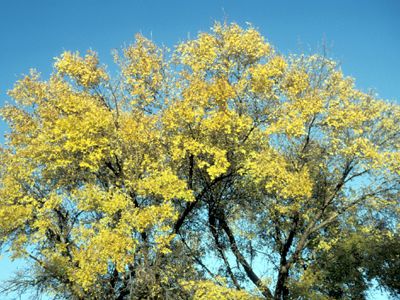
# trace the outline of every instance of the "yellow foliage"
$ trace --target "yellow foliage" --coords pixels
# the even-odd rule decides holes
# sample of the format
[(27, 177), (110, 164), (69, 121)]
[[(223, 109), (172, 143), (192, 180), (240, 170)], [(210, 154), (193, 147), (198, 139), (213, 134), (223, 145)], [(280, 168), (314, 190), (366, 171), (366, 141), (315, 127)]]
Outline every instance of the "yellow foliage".
[[(172, 54), (140, 35), (115, 58), (121, 70), (118, 84), (109, 79), (104, 67), (100, 66), (96, 53), (90, 51), (83, 57), (77, 52), (66, 52), (56, 59), (54, 72), (46, 82), (34, 70), (17, 82), (9, 94), (16, 102), (1, 109), (1, 114), (11, 127), (0, 153), (0, 242), (7, 242), (14, 257), (34, 257), (43, 270), (50, 269), (64, 288), (73, 290), (80, 298), (91, 297), (114, 279), (122, 285), (131, 280), (142, 288), (148, 287), (132, 275), (137, 271), (146, 279), (157, 278), (158, 282), (147, 283), (152, 292), (179, 286), (194, 299), (256, 299), (252, 294), (229, 287), (231, 283), (208, 280), (194, 266), (193, 252), (199, 257), (216, 249), (206, 249), (210, 229), (218, 229), (224, 249), (218, 249), (218, 258), (227, 253), (248, 244), (244, 255), (252, 255), (252, 240), (271, 247), (272, 258), (281, 247), (278, 241), (294, 233), (293, 244), (287, 253), (291, 255), (304, 232), (317, 236), (310, 244), (318, 251), (330, 251), (336, 244), (336, 239), (318, 237), (318, 226), (345, 211), (357, 216), (357, 209), (362, 206), (362, 212), (393, 209), (394, 194), (374, 194), (382, 185), (397, 184), (400, 173), (399, 137), (400, 111), (398, 104), (389, 104), (355, 88), (353, 79), (345, 77), (333, 61), (319, 56), (287, 57), (276, 53), (255, 28), (216, 23), (209, 33), (200, 33), (196, 39), (180, 43)], [(315, 285), (321, 274), (298, 270), (298, 288), (305, 290)], [(237, 246), (222, 228), (225, 222), (242, 233)], [(343, 216), (343, 224), (357, 224), (349, 216)], [(237, 259), (242, 265), (233, 271), (243, 275), (243, 259)], [(212, 218), (211, 209), (219, 219), (205, 227)], [(191, 228), (181, 236), (178, 228)], [(350, 188), (353, 178), (360, 183)], [(183, 265), (175, 266), (176, 256)], [(271, 228), (277, 230), (272, 238)], [(161, 270), (165, 262), (168, 270)]]
[(123, 58), (121, 58), (116, 54), (115, 59), (120, 65), (125, 79), (125, 83), (129, 88), (130, 93), (133, 97), (131, 101), (131, 105), (139, 105), (139, 107), (144, 107), (154, 102), (155, 97), (161, 92), (164, 77), (163, 72), (164, 65), (162, 52), (152, 42), (141, 35), (137, 33), (135, 43), (127, 47), (123, 50)]
[(98, 59), (96, 53), (89, 51), (84, 58), (80, 57), (79, 52), (72, 53), (70, 52), (64, 52), (61, 57), (56, 60), (55, 67), (60, 75), (67, 75), (74, 79), (79, 84), (86, 88), (94, 87), (99, 84), (101, 80), (107, 80), (108, 77), (104, 70), (98, 66)]
[(227, 300), (254, 300), (258, 298), (242, 290), (240, 291), (236, 290), (214, 282), (210, 280), (205, 280), (203, 281), (185, 281), (181, 282), (184, 289), (192, 293), (193, 293), (193, 300), (218, 300), (222, 299)]

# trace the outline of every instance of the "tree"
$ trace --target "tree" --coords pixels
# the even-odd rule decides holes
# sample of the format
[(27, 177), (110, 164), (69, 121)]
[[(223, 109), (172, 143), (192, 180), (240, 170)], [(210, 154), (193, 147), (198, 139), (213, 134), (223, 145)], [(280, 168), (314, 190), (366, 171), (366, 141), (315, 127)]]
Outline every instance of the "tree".
[(252, 27), (216, 23), (210, 33), (200, 33), (197, 38), (179, 44), (174, 51), (158, 47), (151, 41), (137, 34), (135, 42), (113, 55), (120, 71), (114, 80), (99, 62), (96, 53), (90, 51), (84, 56), (67, 51), (55, 60), (53, 75), (45, 82), (36, 71), (18, 81), (9, 94), (16, 102), (2, 108), (2, 115), (11, 127), (6, 144), (1, 150), (0, 193), (0, 239), (16, 258), (23, 258), (31, 262), (25, 275), (10, 282), (6, 290), (31, 287), (68, 299), (318, 299), (363, 298), (372, 279), (399, 294), (399, 234), (398, 229), (400, 173), (399, 106), (379, 99), (373, 94), (356, 90), (353, 79), (344, 76), (335, 62), (322, 55), (282, 56)]

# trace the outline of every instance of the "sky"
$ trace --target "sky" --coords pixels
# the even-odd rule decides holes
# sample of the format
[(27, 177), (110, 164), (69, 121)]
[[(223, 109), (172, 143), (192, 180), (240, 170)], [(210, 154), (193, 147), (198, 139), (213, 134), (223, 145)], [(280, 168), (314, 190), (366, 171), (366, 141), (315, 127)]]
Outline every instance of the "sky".
[[(11, 100), (6, 93), (21, 76), (28, 73), (30, 68), (38, 69), (46, 79), (51, 72), (54, 58), (66, 50), (78, 50), (83, 54), (88, 48), (97, 51), (103, 63), (112, 65), (111, 50), (133, 42), (134, 34), (139, 32), (155, 41), (159, 45), (163, 44), (171, 48), (179, 42), (191, 37), (195, 37), (199, 31), (208, 31), (215, 21), (235, 22), (244, 25), (248, 22), (254, 25), (280, 53), (311, 53), (320, 49), (322, 44), (327, 45), (329, 55), (340, 62), (345, 74), (356, 78), (356, 84), (361, 90), (374, 89), (381, 98), (399, 102), (400, 95), (400, 0), (302, 0), (227, 1), (217, 0), (187, 1), (137, 0), (126, 1), (118, 0), (52, 0), (0, 0), (0, 107)], [(8, 277), (18, 264), (9, 262), (6, 254), (0, 262), (0, 280)], [(0, 143), (4, 143), (3, 134), (6, 130), (5, 124), (0, 122)], [(371, 299), (385, 299), (385, 296), (373, 295)]]

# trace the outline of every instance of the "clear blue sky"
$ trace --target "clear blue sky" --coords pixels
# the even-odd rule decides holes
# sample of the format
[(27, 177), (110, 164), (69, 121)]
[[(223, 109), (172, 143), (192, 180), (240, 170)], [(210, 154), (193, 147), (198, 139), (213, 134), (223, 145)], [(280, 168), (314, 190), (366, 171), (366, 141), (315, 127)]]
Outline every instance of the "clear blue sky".
[[(78, 50), (83, 52), (90, 48), (99, 52), (101, 60), (109, 65), (113, 62), (109, 51), (133, 40), (133, 35), (138, 31), (160, 43), (171, 47), (176, 43), (190, 36), (194, 37), (198, 31), (207, 31), (215, 20), (233, 22), (244, 25), (246, 21), (254, 24), (278, 50), (284, 53), (293, 53), (317, 49), (324, 39), (329, 46), (332, 56), (341, 62), (344, 72), (356, 78), (357, 85), (363, 89), (374, 88), (382, 98), (398, 101), (400, 94), (400, 0), (366, 0), (362, 1), (336, 0), (325, 1), (321, 0), (228, 1), (216, 0), (190, 1), (135, 0), (128, 1), (116, 0), (112, 1), (100, 0), (35, 0), (0, 0), (0, 105), (9, 100), (6, 92), (20, 76), (31, 68), (37, 68), (46, 78), (52, 70), (53, 57), (58, 56), (63, 50)], [(0, 262), (0, 279), (8, 276), (13, 266), (5, 259)], [(4, 124), (0, 123), (0, 136), (5, 130)]]

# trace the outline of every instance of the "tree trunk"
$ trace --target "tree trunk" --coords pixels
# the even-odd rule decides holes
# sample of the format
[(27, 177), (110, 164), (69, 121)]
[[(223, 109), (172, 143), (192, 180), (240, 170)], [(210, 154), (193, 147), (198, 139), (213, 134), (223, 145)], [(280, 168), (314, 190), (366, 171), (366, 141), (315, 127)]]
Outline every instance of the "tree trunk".
[(288, 299), (289, 295), (289, 290), (286, 284), (287, 284), (287, 280), (289, 276), (289, 270), (285, 265), (281, 266), (281, 267), (279, 271), (277, 283), (275, 290), (274, 297), (274, 299), (279, 300), (283, 300)]
[(274, 299), (288, 299), (289, 295), (289, 290), (287, 286), (287, 280), (289, 276), (289, 271), (291, 264), (287, 259), (287, 256), (291, 247), (292, 247), (293, 241), (296, 234), (297, 229), (299, 220), (298, 214), (296, 214), (293, 219), (293, 224), (292, 228), (289, 233), (288, 237), (285, 243), (280, 250), (280, 256), (281, 254), (279, 273), (274, 295)]

